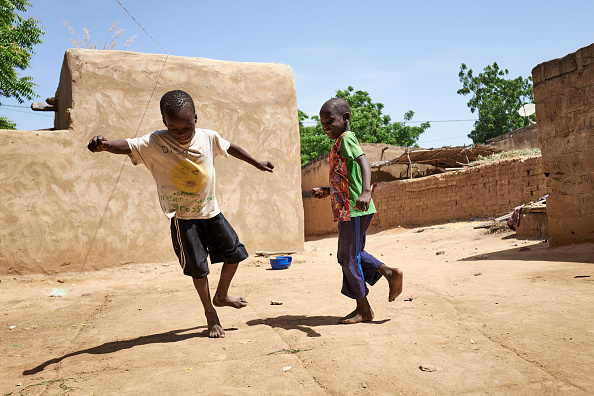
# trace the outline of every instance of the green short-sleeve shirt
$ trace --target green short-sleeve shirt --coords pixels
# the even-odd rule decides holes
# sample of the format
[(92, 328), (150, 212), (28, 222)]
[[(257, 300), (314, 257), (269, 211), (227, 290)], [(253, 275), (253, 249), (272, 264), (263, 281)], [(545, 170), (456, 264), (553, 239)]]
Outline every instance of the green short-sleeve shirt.
[(350, 212), (350, 217), (364, 216), (362, 215), (372, 214), (377, 212), (372, 199), (370, 200), (368, 211), (362, 211), (357, 209), (355, 204), (362, 191), (362, 179), (361, 168), (355, 159), (365, 154), (361, 148), (357, 139), (354, 133), (349, 131), (342, 136), (340, 154), (342, 156), (346, 159), (349, 188)]

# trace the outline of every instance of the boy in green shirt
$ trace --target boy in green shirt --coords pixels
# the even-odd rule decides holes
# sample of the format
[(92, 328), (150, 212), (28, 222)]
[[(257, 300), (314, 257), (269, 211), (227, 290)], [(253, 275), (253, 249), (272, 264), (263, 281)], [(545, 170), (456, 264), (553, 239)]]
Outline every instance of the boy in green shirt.
[(389, 281), (389, 302), (394, 301), (402, 292), (403, 275), (402, 271), (385, 265), (364, 250), (367, 229), (376, 210), (371, 197), (371, 177), (370, 164), (350, 127), (351, 110), (349, 105), (344, 99), (334, 98), (324, 103), (320, 111), (320, 118), (323, 129), (327, 136), (335, 141), (330, 154), (330, 188), (313, 188), (313, 194), (318, 198), (331, 197), (334, 221), (338, 221), (338, 247), (337, 258), (343, 272), (343, 284), (341, 293), (356, 300), (356, 309), (338, 322), (348, 324), (372, 320), (374, 315), (367, 298), (368, 290), (366, 283), (373, 285), (383, 276)]

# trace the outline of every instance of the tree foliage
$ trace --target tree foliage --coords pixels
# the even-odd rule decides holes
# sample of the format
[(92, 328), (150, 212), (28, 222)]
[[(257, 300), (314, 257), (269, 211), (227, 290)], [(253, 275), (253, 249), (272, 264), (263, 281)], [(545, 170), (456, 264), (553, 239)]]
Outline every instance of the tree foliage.
[(383, 143), (407, 147), (412, 146), (416, 143), (421, 133), (430, 127), (430, 123), (423, 123), (419, 126), (412, 126), (406, 125), (406, 121), (411, 121), (415, 113), (411, 110), (404, 114), (404, 122), (392, 122), (391, 116), (382, 114), (384, 105), (380, 103), (373, 103), (367, 91), (354, 91), (353, 87), (349, 86), (345, 91), (337, 91), (336, 97), (345, 99), (351, 107), (351, 130), (353, 130), (361, 142), (370, 143)]
[[(24, 19), (17, 13), (26, 11), (31, 4), (26, 0), (0, 0), (0, 97), (14, 97), (19, 103), (23, 103), (25, 99), (29, 100), (37, 96), (33, 90), (35, 86), (30, 76), (20, 77), (16, 69), (23, 70), (29, 67), (30, 60), (33, 54), (33, 46), (42, 42), (40, 38), (44, 33), (37, 19), (32, 18)], [(4, 117), (0, 117), (0, 129), (16, 129), (16, 124)]]
[(303, 126), (304, 121), (308, 120), (309, 118), (306, 113), (298, 110), (301, 151), (301, 164), (303, 165), (329, 152), (333, 143), (324, 133), (318, 116), (313, 116), (311, 119), (316, 122), (316, 126)]
[[(404, 122), (392, 122), (391, 116), (382, 114), (384, 105), (380, 103), (374, 103), (366, 91), (355, 90), (351, 85), (345, 90), (337, 90), (336, 97), (345, 99), (351, 107), (351, 121), (350, 128), (356, 135), (359, 141), (363, 143), (382, 143), (409, 147), (415, 145), (421, 133), (430, 127), (430, 123), (423, 123), (419, 126), (412, 126), (406, 125), (406, 121), (412, 120), (415, 112), (409, 111), (404, 114)], [(333, 142), (323, 132), (319, 117), (315, 116), (310, 119), (316, 122), (316, 126), (304, 126), (304, 122), (309, 118), (304, 112), (299, 111), (299, 125), (301, 141), (301, 162), (304, 164), (330, 151)]]
[(515, 79), (506, 79), (505, 76), (509, 73), (507, 69), (500, 69), (496, 62), (485, 67), (482, 73), (475, 76), (472, 71), (462, 62), (459, 74), (459, 78), (463, 87), (456, 92), (462, 95), (473, 95), (467, 104), (473, 113), (478, 112), (479, 120), (475, 122), (474, 128), (468, 136), (475, 143), (484, 143), (489, 139), (523, 127), (529, 125), (530, 121), (519, 115), (518, 111), (523, 104), (529, 103), (534, 100), (531, 76), (525, 79), (520, 76)]

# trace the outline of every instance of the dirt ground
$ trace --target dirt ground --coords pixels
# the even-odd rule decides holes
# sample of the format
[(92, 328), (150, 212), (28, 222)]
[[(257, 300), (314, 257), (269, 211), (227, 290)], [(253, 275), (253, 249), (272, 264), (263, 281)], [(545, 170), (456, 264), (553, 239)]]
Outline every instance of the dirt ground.
[[(517, 240), (514, 233), (488, 234), (485, 229), (475, 229), (476, 222), (460, 222), (419, 229), (397, 228), (369, 234), (366, 251), (405, 272), (404, 292), (395, 302), (389, 303), (387, 282), (381, 279), (368, 295), (375, 313), (375, 321), (341, 326), (336, 321), (354, 308), (354, 302), (340, 294), (342, 274), (335, 260), (336, 235), (308, 241), (304, 252), (295, 253), (291, 268), (273, 271), (264, 257), (251, 257), (239, 269), (231, 288), (231, 295), (244, 296), (250, 304), (244, 309), (222, 308), (218, 310), (227, 338), (208, 339), (205, 319), (195, 290), (176, 262), (131, 265), (94, 272), (1, 277), (0, 394), (9, 395), (195, 395), (592, 395), (594, 390), (594, 244), (551, 249), (541, 241)], [(212, 267), (211, 288), (215, 287), (221, 266)], [(50, 292), (60, 287), (66, 290), (66, 297), (49, 297)], [(281, 300), (283, 305), (271, 305), (271, 300)]]

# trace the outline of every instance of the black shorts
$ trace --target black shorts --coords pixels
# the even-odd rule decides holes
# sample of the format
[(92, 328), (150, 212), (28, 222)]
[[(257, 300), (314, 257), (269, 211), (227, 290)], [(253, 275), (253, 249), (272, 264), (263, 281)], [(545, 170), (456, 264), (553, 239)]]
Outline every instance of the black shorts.
[(237, 235), (221, 212), (216, 216), (209, 219), (194, 219), (188, 220), (172, 218), (171, 223), (171, 231), (173, 246), (184, 274), (197, 279), (203, 278), (209, 274), (207, 259), (209, 255), (212, 264), (220, 262), (235, 264), (247, 259), (248, 254), (244, 246), (239, 240)]

